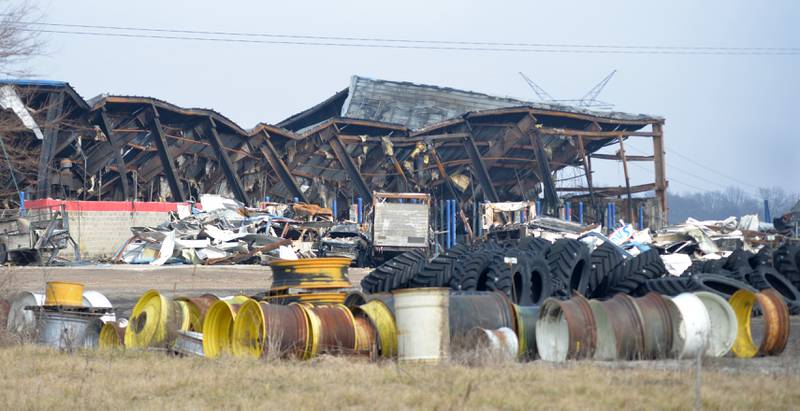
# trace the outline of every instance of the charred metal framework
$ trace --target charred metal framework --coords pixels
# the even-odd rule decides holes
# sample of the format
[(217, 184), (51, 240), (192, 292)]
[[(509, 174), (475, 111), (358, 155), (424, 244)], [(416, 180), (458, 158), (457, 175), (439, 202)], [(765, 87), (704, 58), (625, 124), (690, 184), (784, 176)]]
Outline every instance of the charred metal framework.
[[(591, 204), (603, 198), (627, 198), (629, 221), (635, 221), (632, 194), (654, 192), (658, 207), (657, 221), (666, 221), (666, 180), (662, 117), (595, 112), (563, 106), (531, 103), (456, 90), (354, 77), (351, 86), (325, 101), (274, 126), (263, 123), (248, 131), (213, 110), (184, 108), (149, 97), (102, 95), (85, 103), (66, 82), (0, 82), (0, 87), (12, 86), (43, 129), (45, 138), (40, 141), (7, 110), (1, 113), (2, 123), (15, 125), (0, 128), (0, 135), (16, 154), (10, 163), (15, 169), (19, 188), (36, 196), (94, 200), (181, 201), (196, 199), (203, 193), (224, 194), (251, 205), (267, 196), (329, 205), (334, 199), (345, 205), (360, 197), (368, 204), (374, 192), (425, 192), (437, 199), (456, 199), (464, 221), (478, 202), (531, 200), (543, 193), (543, 209), (553, 214), (560, 208), (558, 193), (566, 191), (586, 196)], [(623, 161), (626, 183), (617, 187), (594, 187), (591, 168), (593, 159)], [(631, 187), (627, 169), (627, 161), (653, 161), (655, 182)], [(554, 184), (554, 173), (570, 165), (584, 170), (586, 186), (561, 188)], [(627, 156), (622, 142), (629, 138), (651, 138), (654, 156)], [(2, 199), (9, 208), (17, 197), (7, 167), (2, 166)], [(615, 155), (595, 153), (602, 148), (614, 145), (621, 147)]]

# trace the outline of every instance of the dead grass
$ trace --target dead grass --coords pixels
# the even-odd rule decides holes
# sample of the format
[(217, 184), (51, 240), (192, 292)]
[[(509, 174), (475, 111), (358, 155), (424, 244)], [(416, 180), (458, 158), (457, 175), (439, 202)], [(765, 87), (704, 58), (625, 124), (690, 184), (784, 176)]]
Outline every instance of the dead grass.
[[(539, 362), (523, 364), (506, 363), (498, 366), (469, 367), (458, 365), (422, 366), (400, 366), (391, 362), (372, 364), (359, 359), (326, 357), (311, 361), (257, 361), (229, 358), (217, 360), (172, 357), (159, 352), (106, 352), (90, 351), (68, 354), (31, 346), (0, 347), (0, 402), (4, 409), (166, 409), (267, 409), (651, 409), (689, 409), (694, 407), (694, 375), (689, 371), (611, 369), (578, 363), (558, 367)], [(722, 373), (703, 370), (703, 409), (796, 409), (800, 404), (799, 377), (795, 375), (766, 375), (744, 372)]]

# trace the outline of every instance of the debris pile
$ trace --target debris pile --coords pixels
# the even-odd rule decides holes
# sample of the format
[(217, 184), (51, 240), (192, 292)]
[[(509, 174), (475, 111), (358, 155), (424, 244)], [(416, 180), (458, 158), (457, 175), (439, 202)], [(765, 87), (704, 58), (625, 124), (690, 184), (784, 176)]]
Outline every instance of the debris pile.
[(139, 227), (132, 229), (133, 235), (116, 256), (115, 261), (128, 263), (157, 265), (177, 263), (198, 264), (266, 263), (275, 259), (295, 259), (299, 257), (314, 257), (318, 254), (315, 246), (321, 231), (330, 227), (331, 213), (330, 209), (308, 204), (293, 204), (263, 203), (257, 208), (245, 207), (242, 203), (214, 195), (203, 195), (198, 208), (176, 213), (175, 218), (156, 227)]

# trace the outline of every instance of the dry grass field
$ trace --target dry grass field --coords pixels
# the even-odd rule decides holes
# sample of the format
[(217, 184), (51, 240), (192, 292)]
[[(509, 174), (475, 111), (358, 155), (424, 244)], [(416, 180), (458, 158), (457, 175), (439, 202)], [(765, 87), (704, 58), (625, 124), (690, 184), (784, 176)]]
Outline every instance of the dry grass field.
[[(111, 352), (93, 351), (61, 353), (45, 348), (16, 345), (0, 349), (0, 405), (5, 409), (309, 409), (590, 409), (606, 410), (627, 409), (690, 409), (694, 407), (695, 377), (691, 362), (670, 370), (614, 368), (587, 363), (573, 363), (557, 366), (540, 362), (474, 366), (451, 364), (434, 366), (404, 365), (389, 362), (376, 364), (353, 358), (325, 357), (306, 362), (282, 361), (265, 362), (228, 358), (217, 360), (177, 357), (158, 352)], [(800, 378), (798, 374), (703, 370), (702, 375), (702, 405), (703, 409), (734, 410), (772, 409), (787, 410), (800, 408)]]

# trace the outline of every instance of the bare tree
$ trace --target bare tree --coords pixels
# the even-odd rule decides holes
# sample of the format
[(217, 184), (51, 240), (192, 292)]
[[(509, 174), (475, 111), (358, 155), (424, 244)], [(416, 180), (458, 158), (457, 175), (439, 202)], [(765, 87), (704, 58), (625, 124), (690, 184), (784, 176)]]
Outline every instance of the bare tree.
[(769, 202), (769, 206), (772, 217), (778, 217), (785, 213), (789, 212), (790, 210), (796, 202), (800, 201), (800, 193), (794, 193), (788, 192), (781, 187), (763, 187), (759, 189), (759, 196)]
[(44, 44), (41, 39), (40, 33), (31, 25), (42, 19), (34, 5), (27, 1), (13, 3), (6, 0), (0, 0), (0, 75), (11, 77), (23, 77), (29, 75), (30, 71), (26, 65), (31, 58), (43, 53)]

